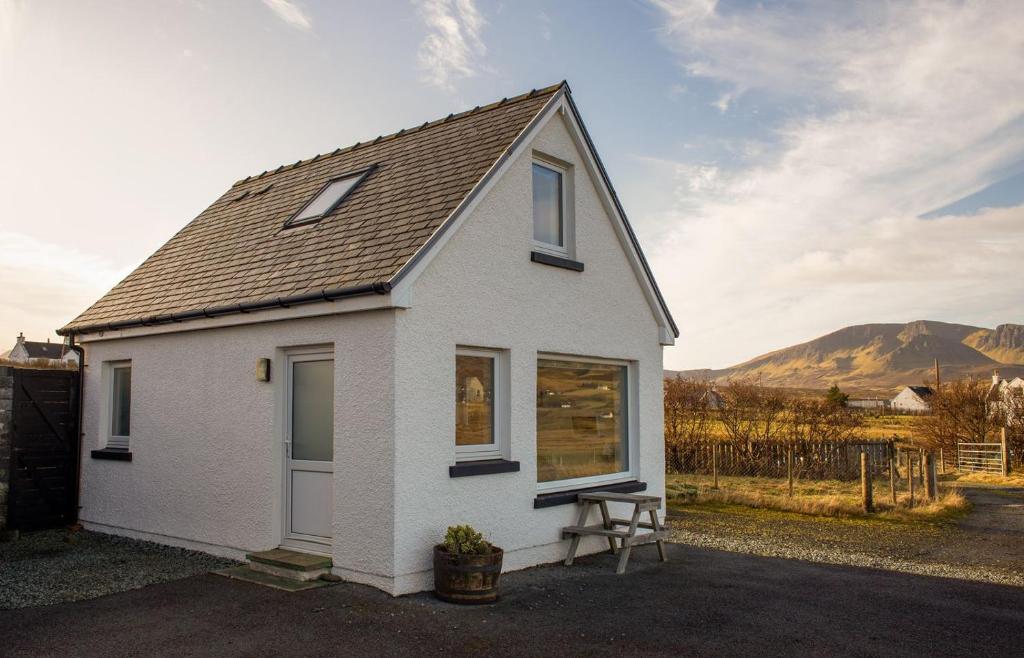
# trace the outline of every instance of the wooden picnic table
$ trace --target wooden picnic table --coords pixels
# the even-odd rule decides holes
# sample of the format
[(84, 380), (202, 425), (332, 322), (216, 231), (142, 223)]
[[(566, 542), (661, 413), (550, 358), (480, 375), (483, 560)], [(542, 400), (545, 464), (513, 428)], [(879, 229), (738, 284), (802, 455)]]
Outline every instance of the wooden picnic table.
[[(581, 537), (586, 536), (602, 536), (607, 537), (612, 554), (619, 554), (619, 559), (616, 574), (624, 574), (632, 546), (656, 541), (660, 560), (666, 561), (664, 541), (668, 534), (662, 527), (657, 516), (657, 510), (661, 508), (661, 497), (633, 494), (622, 494), (597, 492), (578, 495), (578, 502), (582, 507), (577, 524), (563, 528), (563, 538), (572, 537), (565, 563), (569, 567), (573, 562)], [(608, 502), (622, 503), (634, 506), (632, 517), (628, 520), (611, 517), (608, 508)], [(600, 524), (586, 525), (591, 509), (595, 505), (600, 509), (602, 520)], [(650, 522), (640, 522), (641, 516), (645, 512), (649, 513)], [(650, 529), (649, 533), (637, 534), (638, 528)], [(620, 540), (621, 546), (616, 546), (616, 539)]]

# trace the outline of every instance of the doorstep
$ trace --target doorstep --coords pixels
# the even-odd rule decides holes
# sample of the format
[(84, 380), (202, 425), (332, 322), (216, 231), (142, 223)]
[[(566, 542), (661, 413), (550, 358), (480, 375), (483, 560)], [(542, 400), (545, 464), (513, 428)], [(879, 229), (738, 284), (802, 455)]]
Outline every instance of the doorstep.
[(230, 579), (243, 581), (289, 592), (295, 592), (308, 590), (335, 584), (322, 580), (314, 580), (300, 581), (274, 575), (252, 569), (248, 566), (244, 565), (214, 571), (213, 573)]
[(274, 576), (300, 582), (315, 581), (321, 577), (329, 574), (333, 565), (331, 558), (324, 556), (300, 552), (284, 548), (277, 548), (271, 550), (251, 553), (246, 556), (249, 561), (248, 568), (253, 571), (265, 573)]

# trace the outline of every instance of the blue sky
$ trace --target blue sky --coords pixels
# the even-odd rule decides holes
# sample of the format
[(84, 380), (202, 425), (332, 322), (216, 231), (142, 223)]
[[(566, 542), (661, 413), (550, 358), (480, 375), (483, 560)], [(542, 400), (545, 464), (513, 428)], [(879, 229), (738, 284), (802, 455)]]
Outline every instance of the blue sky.
[(678, 346), (665, 351), (667, 368), (720, 367), (851, 324), (927, 318), (984, 325), (1023, 321), (1024, 278), (1019, 275), (1024, 238), (1024, 13), (1018, 2), (770, 3), (682, 0), (566, 2), (457, 0), (357, 3), (274, 0), (183, 0), (158, 3), (0, 0), (0, 239), (0, 346), (21, 331), (34, 338), (45, 337), (109, 288), (240, 177), (566, 78), (683, 332)]

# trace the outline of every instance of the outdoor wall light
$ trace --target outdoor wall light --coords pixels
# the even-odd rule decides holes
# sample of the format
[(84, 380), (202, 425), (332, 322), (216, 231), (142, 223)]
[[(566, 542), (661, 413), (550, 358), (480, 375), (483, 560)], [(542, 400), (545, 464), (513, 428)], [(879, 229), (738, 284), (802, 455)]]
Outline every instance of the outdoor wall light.
[(256, 366), (256, 380), (262, 382), (270, 382), (270, 359), (266, 358), (258, 358)]

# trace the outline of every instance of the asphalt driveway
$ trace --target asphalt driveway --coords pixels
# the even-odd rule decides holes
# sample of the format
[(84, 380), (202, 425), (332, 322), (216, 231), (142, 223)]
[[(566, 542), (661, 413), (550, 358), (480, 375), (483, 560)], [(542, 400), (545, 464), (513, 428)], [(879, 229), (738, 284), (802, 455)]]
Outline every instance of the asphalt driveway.
[(460, 607), (440, 603), (427, 594), (393, 599), (372, 589), (348, 584), (291, 594), (207, 574), (86, 601), (0, 612), (0, 635), (4, 655), (435, 655), (441, 653), (460, 655), (624, 655), (1019, 655), (1024, 645), (1024, 588), (737, 554), (672, 545), (667, 564), (658, 564), (653, 546), (635, 550), (627, 576), (615, 577), (613, 557), (606, 555), (581, 558), (573, 568), (545, 567), (506, 575), (504, 600), (492, 606)]

